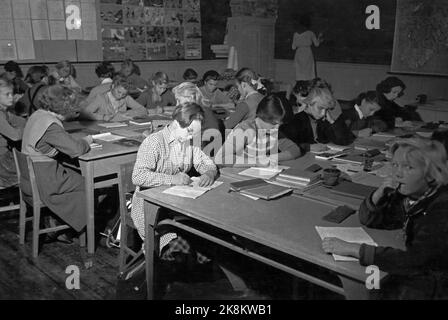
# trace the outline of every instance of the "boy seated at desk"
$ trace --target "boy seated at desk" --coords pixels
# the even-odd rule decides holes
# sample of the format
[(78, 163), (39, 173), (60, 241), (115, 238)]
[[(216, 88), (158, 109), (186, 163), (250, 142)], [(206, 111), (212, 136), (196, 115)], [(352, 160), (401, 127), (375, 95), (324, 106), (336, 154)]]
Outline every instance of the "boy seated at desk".
[(366, 266), (374, 265), (389, 275), (378, 292), (381, 299), (448, 299), (448, 217), (447, 213), (448, 199), (448, 179), (447, 154), (440, 142), (422, 138), (413, 138), (399, 141), (391, 147), (393, 174), (361, 204), (359, 211), (360, 222), (368, 228), (391, 230), (401, 229), (406, 250), (402, 250), (398, 248), (351, 243), (335, 238), (324, 239), (322, 245), (325, 252), (358, 258), (361, 265)]
[(168, 75), (162, 72), (157, 72), (151, 80), (151, 86), (143, 92), (140, 95), (136, 101), (142, 105), (147, 109), (149, 114), (161, 114), (165, 112), (163, 107), (170, 106), (176, 106), (176, 100), (174, 95), (168, 87), (169, 80)]
[[(162, 130), (147, 137), (140, 146), (133, 172), (132, 179), (138, 193), (142, 188), (156, 187), (164, 185), (189, 185), (191, 180), (188, 174), (193, 167), (200, 175), (199, 186), (204, 187), (211, 186), (215, 181), (217, 174), (217, 169), (213, 161), (201, 150), (200, 139), (194, 138), (201, 134), (201, 123), (204, 117), (202, 108), (197, 103), (187, 103), (177, 106), (172, 115), (173, 122)], [(162, 260), (174, 261), (176, 256), (189, 253), (174, 245), (172, 241), (176, 242), (184, 241), (178, 234), (170, 232), (160, 236), (160, 247), (159, 254)], [(144, 239), (145, 231), (143, 205), (144, 200), (133, 196), (131, 216), (141, 238)], [(196, 258), (199, 263), (209, 262), (199, 253)]]
[(93, 120), (114, 121), (122, 121), (131, 119), (137, 117), (143, 117), (147, 115), (147, 112), (145, 108), (128, 95), (128, 92), (130, 85), (127, 80), (120, 76), (116, 76), (109, 90), (102, 94), (97, 95), (93, 101), (83, 109), (81, 114), (82, 118), (85, 118)]
[(342, 110), (342, 114), (341, 116), (345, 123), (355, 136), (360, 137), (368, 137), (372, 135), (372, 133), (379, 132), (387, 130), (387, 125), (380, 120), (374, 117), (374, 116), (381, 108), (378, 102), (378, 96), (376, 91), (368, 91), (359, 95), (354, 101), (350, 101)]
[(356, 138), (349, 129), (341, 116), (340, 106), (334, 97), (332, 93), (330, 85), (322, 79), (316, 78), (310, 82), (305, 98), (301, 97), (302, 106), (299, 111), (288, 124), (282, 127), (282, 131), (287, 137), (293, 141), (305, 152), (309, 151), (314, 152), (326, 151), (327, 147), (326, 144), (331, 143), (344, 146), (351, 144)]
[(115, 74), (115, 70), (113, 66), (110, 62), (102, 62), (95, 67), (95, 72), (100, 81), (100, 84), (92, 88), (87, 98), (85, 100), (83, 104), (88, 105), (93, 102), (98, 95), (103, 94), (110, 90), (113, 80)]
[(219, 73), (213, 70), (211, 70), (206, 72), (203, 76), (202, 81), (202, 86), (199, 87), (202, 97), (202, 102), (204, 106), (209, 107), (217, 106), (230, 107), (234, 107), (234, 105), (230, 98), (218, 88), (217, 84), (220, 77)]
[(264, 166), (269, 165), (276, 165), (280, 161), (285, 161), (298, 158), (301, 154), (300, 148), (293, 142), (282, 135), (278, 129), (282, 122), (285, 115), (285, 110), (280, 98), (274, 95), (269, 95), (261, 100), (257, 108), (255, 119), (243, 121), (235, 127), (227, 137), (223, 146), (218, 152), (215, 158), (215, 163), (225, 166), (228, 165), (260, 165)]

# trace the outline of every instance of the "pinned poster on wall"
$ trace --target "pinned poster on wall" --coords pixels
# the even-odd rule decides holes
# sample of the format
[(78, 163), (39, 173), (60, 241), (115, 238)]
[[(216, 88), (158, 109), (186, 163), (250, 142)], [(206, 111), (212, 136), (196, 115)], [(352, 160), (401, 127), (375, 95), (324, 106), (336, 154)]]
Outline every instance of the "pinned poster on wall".
[(59, 51), (55, 49), (60, 49), (61, 43), (55, 43), (51, 41), (67, 41), (66, 48), (74, 48), (75, 42), (68, 43), (69, 40), (83, 40), (98, 41), (98, 34), (97, 11), (96, 0), (0, 0), (0, 40), (2, 40), (2, 47), (0, 51), (0, 61), (7, 61), (13, 59), (21, 60), (50, 59), (48, 52), (53, 57), (66, 56), (65, 51)]
[(126, 58), (137, 60), (169, 60), (202, 59), (201, 48), (200, 0), (100, 0), (100, 11), (103, 47), (103, 60), (120, 60)]

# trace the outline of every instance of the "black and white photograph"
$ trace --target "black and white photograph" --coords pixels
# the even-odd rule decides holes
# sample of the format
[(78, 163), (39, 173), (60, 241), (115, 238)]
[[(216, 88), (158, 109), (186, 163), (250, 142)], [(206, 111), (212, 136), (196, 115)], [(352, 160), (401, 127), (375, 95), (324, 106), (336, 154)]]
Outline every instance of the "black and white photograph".
[[(281, 311), (300, 319), (302, 305), (316, 315), (324, 310), (335, 314), (341, 300), (373, 300), (377, 303), (392, 300), (448, 300), (448, 0), (0, 0), (0, 303), (16, 300), (149, 300), (145, 313), (160, 315), (160, 319), (281, 318)], [(62, 315), (85, 310), (81, 307), (62, 310)], [(98, 309), (116, 312), (120, 305)], [(371, 309), (384, 312), (382, 305)]]

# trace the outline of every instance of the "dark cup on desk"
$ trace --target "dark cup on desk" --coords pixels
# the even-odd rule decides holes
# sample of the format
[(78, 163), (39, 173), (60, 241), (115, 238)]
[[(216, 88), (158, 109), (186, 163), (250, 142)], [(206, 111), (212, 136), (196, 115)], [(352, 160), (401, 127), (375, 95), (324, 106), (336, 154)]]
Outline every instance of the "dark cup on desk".
[(425, 104), (427, 101), (427, 95), (423, 94), (419, 94), (421, 95), (418, 95), (416, 99), (419, 104)]
[(329, 186), (333, 186), (337, 185), (339, 177), (340, 177), (341, 173), (342, 172), (338, 169), (334, 168), (327, 168), (323, 170), (322, 176), (323, 184)]

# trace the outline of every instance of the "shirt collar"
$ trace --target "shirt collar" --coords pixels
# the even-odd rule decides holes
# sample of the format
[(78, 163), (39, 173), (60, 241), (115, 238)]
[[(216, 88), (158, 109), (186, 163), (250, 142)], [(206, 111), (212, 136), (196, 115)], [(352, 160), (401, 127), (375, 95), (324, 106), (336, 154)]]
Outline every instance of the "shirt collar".
[(162, 132), (168, 144), (170, 144), (176, 141), (174, 134), (174, 130), (172, 130), (171, 125), (172, 124), (168, 124), (162, 131)]
[(102, 80), (101, 84), (104, 84), (111, 83), (114, 81), (110, 78), (106, 78)]
[(354, 106), (354, 107), (358, 114), (360, 119), (363, 119), (364, 117), (364, 116), (359, 107), (356, 103)]

